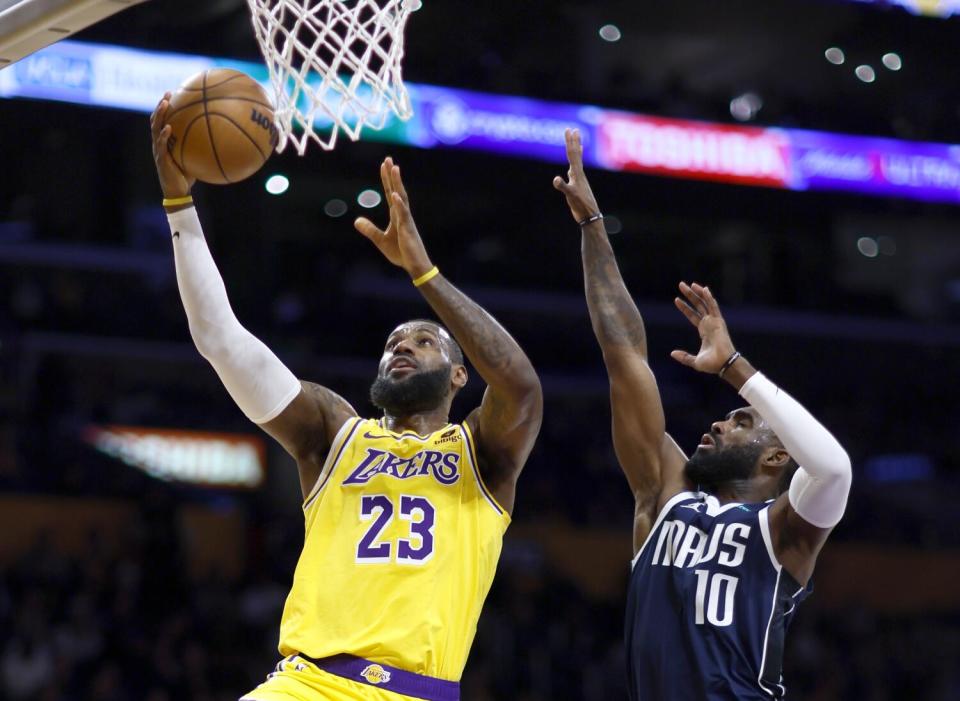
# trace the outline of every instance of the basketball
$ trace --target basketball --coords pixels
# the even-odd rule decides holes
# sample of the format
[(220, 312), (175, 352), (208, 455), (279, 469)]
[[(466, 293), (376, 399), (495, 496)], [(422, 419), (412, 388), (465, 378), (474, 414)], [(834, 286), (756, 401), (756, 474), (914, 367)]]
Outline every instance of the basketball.
[(167, 146), (177, 166), (188, 175), (210, 184), (227, 184), (244, 180), (260, 169), (272, 153), (278, 141), (278, 133), (274, 121), (274, 109), (264, 89), (245, 73), (230, 69), (210, 69), (190, 77), (173, 93), (166, 115), (166, 122), (173, 129)]

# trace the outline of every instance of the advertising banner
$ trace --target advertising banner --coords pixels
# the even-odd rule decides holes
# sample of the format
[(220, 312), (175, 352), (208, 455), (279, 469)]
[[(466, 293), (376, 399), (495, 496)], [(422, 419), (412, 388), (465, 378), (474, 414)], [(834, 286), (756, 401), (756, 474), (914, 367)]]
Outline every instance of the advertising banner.
[[(408, 85), (415, 116), (405, 122), (391, 116), (381, 131), (365, 130), (362, 139), (404, 144), (424, 148), (455, 148), (565, 163), (563, 130), (573, 126), (581, 130), (586, 165), (611, 170), (784, 189), (838, 191), (960, 204), (960, 146), (790, 129), (768, 128), (664, 118), (595, 107), (417, 84)], [(264, 64), (190, 55), (153, 52), (63, 40), (0, 71), (0, 97), (23, 97), (150, 112), (161, 95), (195, 73), (215, 67), (233, 68), (248, 73), (271, 91)], [(318, 119), (318, 129), (330, 125)]]
[(775, 187), (785, 187), (789, 179), (789, 141), (783, 133), (776, 130), (668, 119), (614, 112), (604, 112), (598, 128), (599, 136), (598, 159), (601, 166), (611, 170), (626, 170), (660, 175)]

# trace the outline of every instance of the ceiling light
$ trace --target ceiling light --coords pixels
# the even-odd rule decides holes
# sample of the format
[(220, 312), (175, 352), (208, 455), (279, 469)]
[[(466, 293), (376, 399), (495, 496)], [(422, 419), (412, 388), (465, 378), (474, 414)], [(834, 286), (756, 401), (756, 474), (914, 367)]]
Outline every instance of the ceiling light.
[(360, 206), (369, 209), (373, 208), (380, 204), (382, 198), (381, 197), (380, 193), (375, 190), (368, 189), (361, 192), (358, 196), (357, 201)]
[(899, 71), (902, 67), (902, 61), (900, 56), (895, 53), (891, 52), (885, 54), (882, 58), (882, 62), (885, 67), (892, 71)]
[(748, 92), (731, 100), (730, 105), (730, 112), (733, 117), (739, 121), (748, 121), (754, 118), (763, 106), (763, 101), (758, 95)]
[(607, 234), (614, 235), (620, 233), (623, 229), (623, 225), (620, 219), (614, 215), (608, 215), (604, 217), (604, 223)]
[(620, 29), (615, 25), (611, 24), (607, 24), (599, 29), (599, 34), (602, 39), (608, 42), (616, 42), (620, 40), (622, 36)]
[(280, 195), (287, 191), (290, 184), (289, 180), (286, 176), (279, 174), (275, 174), (268, 178), (265, 183), (265, 188), (267, 192), (273, 195)]
[(878, 256), (879, 248), (877, 241), (870, 237), (862, 237), (857, 240), (857, 247), (859, 252), (864, 256), (870, 258), (874, 258)]
[(825, 52), (825, 58), (831, 63), (835, 65), (842, 65), (845, 61), (845, 56), (843, 51), (837, 47), (830, 47)]
[(876, 77), (874, 69), (868, 65), (864, 64), (857, 67), (855, 71), (857, 78), (866, 83), (871, 83), (875, 81)]
[(332, 218), (336, 218), (342, 216), (347, 212), (348, 208), (347, 204), (342, 199), (336, 198), (328, 201), (323, 208), (326, 215)]

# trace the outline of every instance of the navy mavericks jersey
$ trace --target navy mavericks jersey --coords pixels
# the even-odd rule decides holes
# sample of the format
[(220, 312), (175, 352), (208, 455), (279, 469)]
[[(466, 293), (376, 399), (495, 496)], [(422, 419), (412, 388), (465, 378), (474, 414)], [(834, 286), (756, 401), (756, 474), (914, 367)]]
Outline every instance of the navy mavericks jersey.
[(648, 537), (633, 562), (626, 609), (626, 644), (629, 690), (632, 701), (676, 701), (781, 699), (785, 693), (781, 671), (784, 635), (796, 605), (807, 593), (780, 565), (775, 558), (767, 517), (771, 503), (721, 505), (715, 496), (685, 491), (667, 501)]

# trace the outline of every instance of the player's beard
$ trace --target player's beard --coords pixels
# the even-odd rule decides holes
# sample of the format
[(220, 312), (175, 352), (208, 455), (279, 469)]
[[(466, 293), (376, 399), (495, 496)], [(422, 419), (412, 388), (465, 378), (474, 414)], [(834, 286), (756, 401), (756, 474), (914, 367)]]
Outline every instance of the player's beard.
[(407, 416), (435, 409), (441, 404), (450, 388), (452, 365), (433, 370), (418, 372), (396, 381), (387, 376), (378, 376), (370, 387), (370, 401), (390, 416)]
[(726, 484), (750, 479), (754, 472), (756, 464), (764, 449), (762, 445), (751, 443), (746, 445), (733, 446), (696, 451), (688, 460), (684, 467), (684, 474), (693, 485), (707, 492), (711, 492)]

